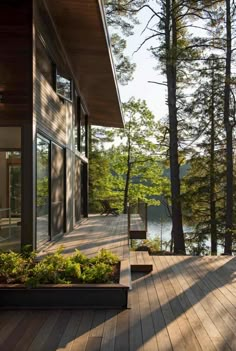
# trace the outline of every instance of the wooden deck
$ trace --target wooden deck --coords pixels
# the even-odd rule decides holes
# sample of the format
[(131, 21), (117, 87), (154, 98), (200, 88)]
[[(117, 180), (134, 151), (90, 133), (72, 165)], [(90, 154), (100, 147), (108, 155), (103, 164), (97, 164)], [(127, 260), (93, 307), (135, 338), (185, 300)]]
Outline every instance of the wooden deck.
[(59, 240), (46, 246), (40, 251), (39, 256), (54, 252), (62, 245), (64, 254), (68, 255), (73, 253), (75, 249), (79, 249), (82, 252), (90, 257), (96, 255), (99, 250), (103, 248), (110, 250), (122, 259), (126, 259), (129, 257), (127, 219), (127, 215), (111, 216), (92, 215), (87, 219), (72, 232), (66, 235)]
[[(150, 273), (132, 273), (132, 289), (129, 293), (129, 308), (123, 311), (111, 310), (22, 310), (0, 311), (0, 351), (104, 351), (168, 351), (172, 350), (187, 351), (236, 350), (236, 257), (149, 256), (145, 253), (140, 252), (130, 254), (131, 264), (141, 265), (152, 264), (154, 270)], [(63, 243), (65, 254), (70, 254), (77, 248), (89, 255), (95, 255), (99, 249), (104, 247), (113, 251), (126, 261), (129, 257), (127, 229), (127, 216), (92, 216), (71, 234), (66, 235), (63, 239), (44, 249), (41, 254), (54, 251)]]
[(151, 259), (153, 263), (153, 272), (146, 275), (138, 273), (133, 274), (133, 288), (129, 295), (129, 309), (123, 311), (107, 310), (99, 310), (9, 311), (0, 312), (0, 351), (52, 351), (56, 350), (77, 351), (126, 351), (185, 350), (189, 351), (202, 350), (236, 350), (236, 257), (226, 257), (153, 256)]

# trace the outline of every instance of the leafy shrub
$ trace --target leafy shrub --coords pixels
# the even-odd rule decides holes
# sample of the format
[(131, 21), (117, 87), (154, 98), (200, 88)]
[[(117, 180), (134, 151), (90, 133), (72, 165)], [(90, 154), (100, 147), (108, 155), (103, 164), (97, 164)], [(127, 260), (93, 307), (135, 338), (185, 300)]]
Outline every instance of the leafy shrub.
[(0, 282), (12, 283), (13, 282), (20, 283), (24, 283), (26, 279), (27, 275), (27, 272), (32, 264), (32, 261), (27, 259), (23, 257), (18, 253), (12, 252), (8, 252), (10, 253), (0, 253)]
[(88, 264), (89, 260), (89, 258), (83, 254), (78, 250), (76, 248), (75, 253), (71, 258), (73, 261), (73, 262), (78, 263), (84, 265), (84, 264)]
[(137, 251), (148, 251), (150, 255), (151, 254), (155, 254), (159, 252), (160, 252), (160, 241), (159, 237), (157, 237), (153, 239), (149, 239), (141, 240), (139, 243), (135, 242), (135, 247), (133, 248)]
[(103, 263), (113, 265), (118, 263), (119, 261), (119, 260), (118, 256), (117, 256), (111, 252), (105, 249), (101, 249), (99, 253), (94, 257), (90, 259), (90, 262), (94, 264)]
[(104, 283), (109, 282), (110, 278), (111, 278), (111, 274), (113, 270), (112, 268), (113, 267), (108, 264), (101, 262), (98, 263), (90, 266), (89, 265), (84, 268), (82, 275), (82, 281), (85, 283)]
[(0, 253), (0, 283), (25, 283), (27, 287), (35, 287), (40, 284), (59, 284), (82, 283), (104, 283), (112, 281), (112, 274), (114, 270), (114, 266), (119, 262), (119, 258), (117, 256), (106, 250), (102, 250), (94, 257), (90, 259), (77, 250), (73, 256), (65, 257), (62, 253), (62, 248), (59, 248), (55, 253), (44, 257), (41, 261), (37, 262), (35, 253), (29, 254), (21, 254), (12, 252), (6, 253)]

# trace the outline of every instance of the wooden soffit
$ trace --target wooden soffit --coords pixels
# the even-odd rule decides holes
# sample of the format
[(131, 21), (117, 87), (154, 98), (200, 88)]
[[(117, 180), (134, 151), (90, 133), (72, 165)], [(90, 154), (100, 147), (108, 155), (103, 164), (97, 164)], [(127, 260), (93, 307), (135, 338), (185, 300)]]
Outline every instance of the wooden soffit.
[(112, 59), (103, 9), (99, 0), (45, 0), (45, 3), (51, 16), (66, 52), (76, 83), (85, 102), (90, 116), (89, 123), (97, 125), (113, 127), (123, 127), (123, 120), (117, 83), (114, 72), (114, 68)]

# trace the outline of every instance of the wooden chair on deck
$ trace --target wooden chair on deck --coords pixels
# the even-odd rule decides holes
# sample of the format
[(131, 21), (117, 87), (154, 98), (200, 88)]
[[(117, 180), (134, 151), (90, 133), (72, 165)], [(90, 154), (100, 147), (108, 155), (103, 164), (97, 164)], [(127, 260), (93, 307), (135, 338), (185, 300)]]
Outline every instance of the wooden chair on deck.
[(119, 214), (118, 208), (112, 207), (111, 208), (110, 204), (108, 200), (103, 200), (99, 201), (101, 202), (103, 208), (103, 212), (102, 210), (101, 215), (106, 214), (106, 216), (110, 214), (115, 215), (113, 216), (118, 216)]

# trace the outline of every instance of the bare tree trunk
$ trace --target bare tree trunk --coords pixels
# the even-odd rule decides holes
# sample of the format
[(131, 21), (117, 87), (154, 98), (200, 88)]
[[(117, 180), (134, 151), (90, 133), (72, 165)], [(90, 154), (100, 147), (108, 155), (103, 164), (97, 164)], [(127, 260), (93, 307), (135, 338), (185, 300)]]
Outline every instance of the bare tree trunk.
[(217, 231), (216, 224), (216, 210), (215, 187), (215, 94), (214, 67), (212, 69), (212, 78), (211, 101), (211, 134), (210, 157), (210, 210), (211, 230), (210, 228), (211, 234), (211, 254), (213, 255), (217, 255), (217, 234), (216, 229)]
[(232, 241), (233, 219), (233, 153), (232, 136), (233, 128), (230, 121), (230, 91), (231, 69), (232, 49), (231, 18), (231, 0), (225, 0), (226, 8), (226, 38), (227, 42), (226, 61), (225, 89), (224, 94), (224, 120), (226, 135), (226, 199), (226, 221), (225, 244), (225, 249), (224, 253), (228, 255), (232, 255)]
[[(172, 232), (174, 244), (174, 253), (178, 254), (180, 253), (184, 254), (185, 252), (184, 233), (183, 235), (182, 215), (180, 193), (180, 178), (179, 173), (178, 150), (178, 124), (177, 119), (176, 96), (176, 54), (177, 42), (176, 19), (175, 9), (176, 7), (176, 0), (172, 0), (172, 7), (170, 0), (166, 0), (166, 21), (165, 25), (166, 47), (166, 68), (168, 92), (169, 125), (170, 141), (169, 140), (170, 156), (170, 167), (171, 189), (172, 211)], [(170, 29), (172, 26), (172, 33)]]
[(130, 179), (131, 169), (131, 148), (130, 137), (128, 137), (128, 151), (127, 164), (127, 168), (125, 184), (124, 196), (123, 207), (123, 213), (126, 214), (128, 213), (128, 202), (129, 196), (128, 198), (129, 190)]

